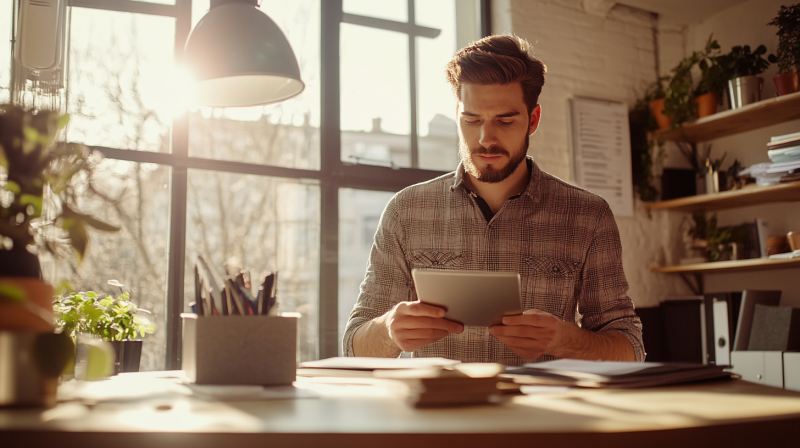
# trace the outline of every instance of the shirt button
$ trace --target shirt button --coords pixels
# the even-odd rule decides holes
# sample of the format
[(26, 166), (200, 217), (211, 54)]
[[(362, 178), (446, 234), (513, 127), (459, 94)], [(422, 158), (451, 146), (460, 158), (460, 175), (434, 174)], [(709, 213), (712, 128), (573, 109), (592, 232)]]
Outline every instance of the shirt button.
[(559, 268), (557, 267), (553, 267), (553, 272), (558, 272), (559, 270)]

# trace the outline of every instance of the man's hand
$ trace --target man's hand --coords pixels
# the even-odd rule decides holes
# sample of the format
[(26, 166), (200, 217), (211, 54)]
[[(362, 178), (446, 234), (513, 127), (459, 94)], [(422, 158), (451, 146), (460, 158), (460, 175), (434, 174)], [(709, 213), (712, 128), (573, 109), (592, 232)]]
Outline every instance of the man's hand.
[(531, 309), (520, 315), (503, 317), (502, 325), (491, 326), (488, 332), (496, 337), (518, 355), (525, 359), (533, 359), (543, 354), (547, 354), (559, 358), (565, 358), (616, 361), (635, 361), (635, 356), (633, 347), (627, 338), (619, 331), (611, 330), (599, 332), (588, 331), (570, 323), (565, 322), (554, 316), (541, 310)]
[(556, 345), (560, 331), (561, 320), (549, 313), (535, 309), (525, 311), (522, 315), (508, 316), (504, 317), (502, 321), (503, 325), (496, 325), (489, 328), (489, 333), (493, 335), (521, 357), (527, 359), (532, 359), (550, 351)]
[(400, 302), (384, 316), (389, 335), (394, 344), (403, 351), (410, 352), (437, 341), (453, 333), (462, 333), (464, 329), (462, 325), (444, 319), (445, 311), (441, 308), (419, 302)]

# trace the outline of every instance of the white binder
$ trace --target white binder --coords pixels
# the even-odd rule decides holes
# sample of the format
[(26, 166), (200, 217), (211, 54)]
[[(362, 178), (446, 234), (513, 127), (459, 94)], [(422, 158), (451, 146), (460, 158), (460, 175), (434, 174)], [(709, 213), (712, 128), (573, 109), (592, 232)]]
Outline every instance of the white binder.
[(715, 363), (718, 365), (731, 365), (730, 358), (731, 343), (729, 334), (730, 328), (728, 314), (728, 302), (724, 300), (715, 300), (713, 303), (713, 315), (714, 337), (713, 341), (715, 353)]

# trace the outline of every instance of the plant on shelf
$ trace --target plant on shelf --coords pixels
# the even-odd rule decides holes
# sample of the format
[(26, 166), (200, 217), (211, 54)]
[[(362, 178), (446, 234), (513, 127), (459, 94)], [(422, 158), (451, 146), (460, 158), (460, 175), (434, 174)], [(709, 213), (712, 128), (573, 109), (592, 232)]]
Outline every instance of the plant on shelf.
[[(74, 339), (80, 334), (86, 334), (112, 343), (116, 351), (118, 367), (117, 371), (138, 371), (142, 340), (135, 340), (155, 331), (154, 325), (144, 316), (139, 313), (151, 313), (139, 307), (130, 300), (130, 292), (123, 292), (115, 298), (107, 294), (87, 291), (85, 292), (68, 292), (54, 298), (53, 306), (56, 314), (56, 322), (62, 333), (69, 334)], [(124, 365), (128, 358), (134, 364), (129, 367)], [(120, 286), (114, 279), (109, 284)]]
[(673, 119), (670, 128), (676, 128), (691, 118), (696, 114), (696, 106), (693, 95), (693, 84), (691, 74), (691, 69), (699, 62), (701, 55), (694, 51), (692, 55), (681, 60), (676, 67), (671, 70), (673, 74), (665, 91), (664, 113)]
[(765, 45), (759, 45), (752, 53), (749, 45), (734, 46), (729, 53), (718, 58), (719, 62), (731, 78), (728, 82), (729, 95), (732, 110), (757, 101), (761, 100), (761, 90), (763, 86), (763, 78), (757, 75), (762, 74), (770, 65), (769, 59), (775, 58), (771, 55), (764, 57), (768, 51)]
[(108, 231), (118, 231), (118, 227), (103, 222), (79, 211), (78, 200), (82, 194), (95, 194), (102, 198), (106, 198), (92, 188), (92, 173), (97, 162), (85, 145), (57, 141), (58, 133), (68, 124), (69, 116), (47, 111), (33, 111), (10, 105), (0, 105), (0, 278), (0, 295), (17, 297), (14, 303), (0, 302), (0, 330), (20, 330), (53, 331), (52, 321), (30, 313), (31, 304), (51, 315), (52, 287), (41, 280), (41, 270), (37, 253), (41, 249), (57, 255), (65, 253), (65, 244), (72, 248), (79, 260), (85, 255), (88, 242), (87, 227)]
[(716, 107), (722, 97), (728, 78), (728, 74), (723, 66), (720, 62), (718, 54), (720, 47), (717, 41), (713, 39), (713, 34), (710, 35), (703, 52), (699, 54), (698, 66), (701, 72), (701, 77), (693, 93), (695, 102), (697, 106), (697, 113), (698, 117), (704, 117), (712, 114), (716, 112)]
[(704, 213), (695, 212), (692, 216), (693, 225), (689, 232), (694, 241), (693, 247), (701, 251), (708, 260), (712, 262), (725, 260), (730, 252), (730, 243), (741, 243), (744, 237), (740, 228), (728, 227), (718, 227), (716, 214), (707, 219)]
[(800, 3), (789, 6), (781, 6), (778, 14), (768, 25), (779, 27), (777, 34), (779, 42), (776, 56), (770, 55), (769, 61), (778, 65), (779, 74), (773, 77), (774, 82), (779, 96), (800, 91), (800, 83), (798, 79), (798, 71), (800, 71)]
[(665, 92), (663, 84), (671, 79), (667, 76), (662, 76), (655, 81), (646, 89), (642, 103), (648, 105), (657, 126), (656, 129), (666, 130), (671, 126), (671, 118), (664, 113)]
[(652, 139), (652, 133), (660, 128), (653, 112), (652, 103), (656, 97), (663, 94), (660, 79), (646, 89), (644, 96), (637, 101), (633, 109), (629, 113), (629, 127), (631, 143), (632, 167), (632, 178), (635, 191), (643, 202), (654, 202), (657, 198), (658, 192), (653, 185), (655, 178), (653, 172), (654, 166), (662, 160), (665, 155), (662, 140)]

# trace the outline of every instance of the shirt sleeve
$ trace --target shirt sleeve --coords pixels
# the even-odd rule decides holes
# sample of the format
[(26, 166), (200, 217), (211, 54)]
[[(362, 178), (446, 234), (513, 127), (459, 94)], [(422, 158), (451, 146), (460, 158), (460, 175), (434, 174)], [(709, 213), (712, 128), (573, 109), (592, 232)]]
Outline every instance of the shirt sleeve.
[(633, 301), (627, 296), (628, 286), (623, 270), (621, 241), (615, 219), (607, 203), (603, 201), (599, 218), (587, 255), (583, 270), (582, 279), (577, 299), (579, 312), (582, 316), (582, 328), (597, 332), (615, 330), (623, 334), (631, 342), (637, 362), (644, 362), (645, 354), (642, 338), (642, 329), (641, 322), (634, 310)]
[(352, 343), (355, 332), (365, 323), (382, 315), (394, 307), (398, 302), (410, 300), (413, 283), (403, 247), (404, 235), (402, 224), (399, 218), (396, 195), (387, 205), (381, 217), (369, 258), (365, 278), (361, 284), (359, 296), (349, 318), (343, 338), (343, 355), (354, 356)]

